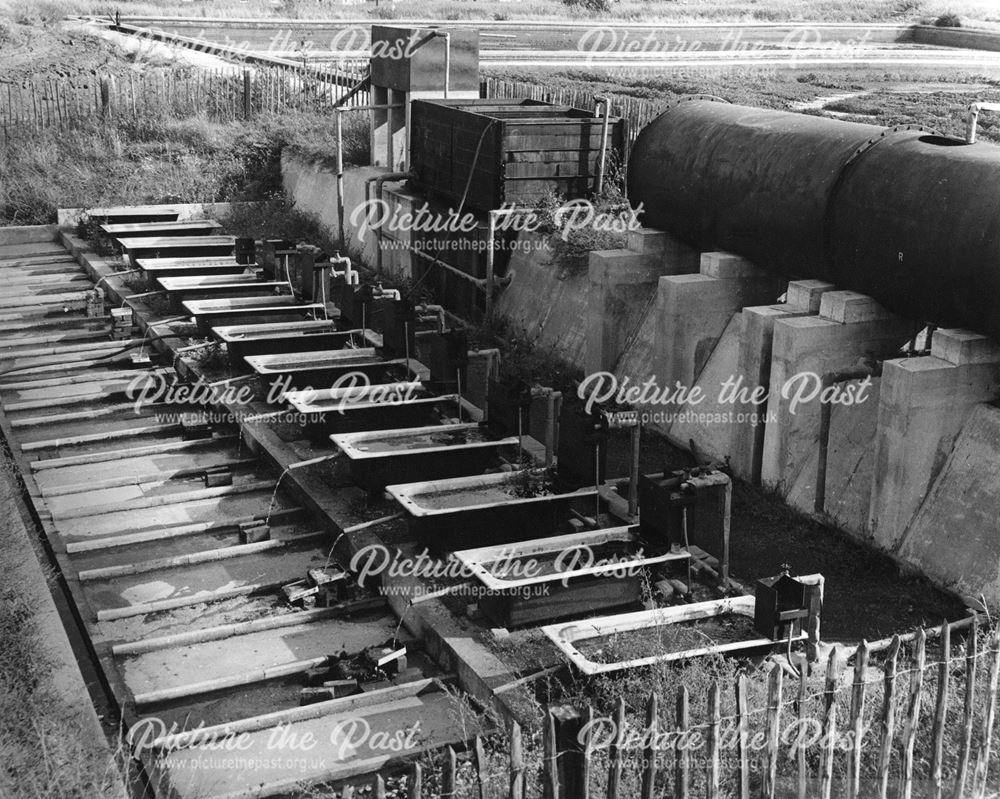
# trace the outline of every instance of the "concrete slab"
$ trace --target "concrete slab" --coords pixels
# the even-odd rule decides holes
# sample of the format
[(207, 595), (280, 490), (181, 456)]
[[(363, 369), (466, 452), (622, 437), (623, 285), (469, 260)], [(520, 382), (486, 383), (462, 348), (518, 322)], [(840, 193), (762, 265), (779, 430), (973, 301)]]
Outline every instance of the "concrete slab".
[[(214, 498), (146, 509), (139, 513), (129, 509), (101, 515), (59, 520), (58, 527), (65, 541), (72, 542), (104, 537), (119, 534), (208, 521), (266, 514), (270, 503), (272, 491), (268, 490)], [(291, 503), (279, 493), (275, 507), (293, 507)]]
[(734, 314), (743, 308), (774, 302), (784, 285), (772, 276), (754, 267), (743, 259), (726, 253), (702, 253), (701, 273), (665, 276), (660, 278), (657, 291), (656, 312), (660, 324), (657, 335), (657, 348), (661, 361), (657, 371), (660, 386), (693, 386)]
[(5, 266), (9, 262), (28, 257), (47, 256), (59, 256), (65, 258), (65, 250), (61, 245), (50, 238), (49, 240), (26, 243), (0, 245), (0, 267)]
[[(303, 784), (342, 779), (373, 772), (403, 758), (416, 758), (433, 748), (456, 744), (484, 730), (481, 718), (462, 710), (461, 703), (445, 691), (434, 691), (339, 713), (332, 712), (319, 718), (284, 723), (287, 735), (275, 737), (274, 727), (248, 733), (243, 739), (247, 748), (233, 757), (220, 757), (211, 749), (182, 749), (167, 754), (159, 770), (177, 799), (264, 797), (293, 794)], [(284, 743), (292, 740), (300, 742), (307, 736), (315, 743), (310, 751)], [(399, 743), (398, 748), (377, 745), (380, 740)], [(361, 740), (362, 725), (371, 732)], [(350, 730), (354, 730), (356, 745), (352, 745)]]
[(916, 515), (899, 547), (898, 553), (903, 560), (919, 568), (940, 584), (959, 593), (974, 596), (984, 593), (990, 605), (1000, 601), (1000, 538), (996, 534), (996, 522), (1000, 515), (1000, 409), (990, 405), (976, 405), (958, 436), (941, 472)]
[(717, 461), (725, 461), (733, 454), (735, 437), (739, 429), (748, 421), (744, 414), (754, 414), (756, 409), (727, 401), (722, 395), (724, 384), (738, 374), (741, 343), (744, 337), (745, 317), (737, 312), (732, 317), (695, 384), (703, 393), (705, 400), (697, 404), (688, 404), (679, 409), (663, 408), (668, 413), (677, 412), (678, 418), (666, 428), (672, 438), (683, 443), (693, 441), (697, 452)]
[(545, 348), (558, 348), (561, 357), (579, 369), (586, 369), (589, 299), (591, 286), (587, 270), (577, 275), (552, 264), (552, 251), (542, 237), (529, 237), (522, 235), (520, 240), (537, 245), (512, 252), (510, 263), (511, 282), (497, 298), (496, 312), (508, 320), (514, 330), (522, 331), (539, 346)]
[(210, 449), (123, 458), (115, 462), (114, 474), (110, 474), (106, 464), (88, 464), (43, 470), (36, 474), (36, 481), (43, 492), (56, 492), (63, 487), (89, 484), (93, 487), (100, 487), (102, 482), (122, 479), (129, 480), (154, 481), (157, 475), (168, 477), (180, 471), (203, 469), (234, 460), (237, 456), (236, 447), (221, 446), (214, 449)]
[(121, 658), (120, 662), (127, 687), (138, 697), (148, 693), (177, 691), (215, 681), (222, 683), (238, 675), (249, 675), (316, 658), (334, 656), (342, 652), (352, 654), (383, 643), (393, 637), (397, 622), (391, 611), (384, 609), (348, 617), (327, 619), (229, 637), (221, 640), (171, 647)]
[[(841, 528), (860, 538), (867, 538), (868, 518), (875, 464), (875, 453), (872, 443), (876, 438), (879, 412), (879, 395), (881, 380), (875, 378), (869, 391), (871, 399), (867, 402), (851, 407), (834, 406), (832, 410), (826, 478), (825, 513)], [(807, 514), (814, 511), (817, 470), (817, 457), (803, 459), (800, 463), (800, 470), (792, 482), (785, 501)]]
[(227, 560), (200, 564), (82, 584), (84, 592), (96, 612), (130, 608), (140, 610), (146, 603), (183, 600), (187, 605), (209, 600), (215, 594), (248, 586), (273, 586), (303, 578), (308, 569), (324, 564), (327, 554), (326, 549), (313, 540), (312, 544), (285, 548)]
[(883, 371), (883, 389), (880, 399), (878, 433), (874, 441), (878, 467), (875, 472), (869, 523), (876, 543), (891, 552), (895, 549), (938, 476), (962, 427), (977, 404), (1000, 396), (1000, 357), (992, 340), (966, 331), (941, 330), (935, 333), (930, 356), (886, 361)]
[[(865, 363), (896, 355), (912, 333), (911, 323), (882, 311), (870, 321), (845, 323), (824, 316), (827, 307), (832, 315), (854, 313), (858, 310), (850, 297), (835, 298), (830, 295), (851, 295), (855, 293), (834, 291), (822, 294), (820, 317), (806, 316), (778, 319), (774, 323), (771, 374), (767, 407), (769, 422), (765, 428), (761, 473), (762, 482), (787, 494), (807, 462), (814, 462), (818, 438), (821, 400), (816, 387), (824, 374), (858, 367)], [(871, 314), (871, 305), (864, 304), (865, 314)]]
[(131, 512), (139, 516), (148, 509), (217, 497), (233, 497), (241, 494), (273, 490), (275, 478), (263, 471), (256, 473), (252, 471), (236, 475), (232, 485), (207, 488), (200, 477), (191, 477), (174, 480), (165, 480), (101, 488), (96, 487), (89, 492), (49, 496), (46, 502), (54, 520), (72, 519), (84, 517), (95, 518), (112, 513)]

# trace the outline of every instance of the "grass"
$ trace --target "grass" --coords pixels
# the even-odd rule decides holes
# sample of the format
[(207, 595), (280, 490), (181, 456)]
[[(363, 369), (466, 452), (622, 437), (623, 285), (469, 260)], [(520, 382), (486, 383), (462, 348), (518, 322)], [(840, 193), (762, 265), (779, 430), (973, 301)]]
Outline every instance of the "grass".
[[(156, 117), (124, 118), (107, 123), (96, 121), (75, 129), (71, 135), (53, 128), (12, 138), (0, 152), (0, 224), (15, 225), (54, 223), (57, 208), (127, 204), (261, 200), (274, 196), (281, 191), (280, 153), (286, 147), (312, 158), (326, 157), (333, 149), (330, 120), (325, 114), (304, 112), (260, 117), (250, 121), (219, 123), (200, 117), (173, 119)], [(349, 162), (367, 160), (357, 118), (351, 115), (345, 127), (346, 154)]]
[(23, 538), (18, 523), (20, 516), (16, 503), (14, 467), (5, 451), (0, 450), (0, 501), (8, 521), (0, 526), (0, 546), (5, 554), (4, 580), (0, 588), (0, 762), (0, 796), (11, 799), (119, 799), (127, 793), (119, 759), (81, 728), (73, 708), (56, 686), (58, 663), (33, 621), (40, 611), (27, 575), (18, 568), (16, 557), (34, 557)]
[[(737, 104), (784, 110), (797, 110), (872, 124), (887, 125), (923, 124), (949, 135), (964, 136), (968, 104), (973, 100), (1000, 102), (1000, 80), (967, 70), (957, 69), (946, 70), (918, 68), (904, 71), (850, 69), (801, 72), (760, 69), (720, 70), (689, 75), (613, 73), (585, 73), (577, 71), (551, 71), (541, 75), (513, 70), (494, 70), (493, 75), (510, 80), (544, 82), (546, 88), (572, 90), (646, 100), (664, 108), (678, 97), (693, 94), (712, 94)], [(984, 115), (980, 122), (981, 139), (1000, 143), (1000, 129), (992, 115)], [(816, 99), (835, 95), (851, 95), (816, 108), (806, 107)]]
[(0, 0), (0, 15), (18, 19), (52, 21), (66, 14), (86, 14), (112, 16), (118, 10), (127, 15), (281, 19), (336, 19), (341, 18), (474, 20), (551, 18), (686, 21), (743, 21), (830, 20), (863, 22), (932, 20), (944, 14), (953, 13), (973, 20), (1000, 20), (994, 0), (968, 0), (958, 3), (943, 3), (938, 0), (747, 0), (712, 1), (640, 0), (524, 0), (515, 5), (502, 0), (386, 0), (346, 6), (318, 0), (286, 0), (274, 3), (269, 0), (200, 0), (196, 3), (168, 0), (158, 3), (140, 0), (124, 5), (104, 0), (43, 0), (28, 5), (11, 0)]

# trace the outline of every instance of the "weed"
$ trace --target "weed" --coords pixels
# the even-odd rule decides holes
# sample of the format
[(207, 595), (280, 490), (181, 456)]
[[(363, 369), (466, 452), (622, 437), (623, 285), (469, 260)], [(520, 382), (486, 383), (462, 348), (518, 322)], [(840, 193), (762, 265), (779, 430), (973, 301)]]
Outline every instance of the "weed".
[(937, 17), (934, 22), (935, 26), (940, 27), (957, 28), (962, 26), (962, 19), (958, 14), (951, 12), (947, 12)]

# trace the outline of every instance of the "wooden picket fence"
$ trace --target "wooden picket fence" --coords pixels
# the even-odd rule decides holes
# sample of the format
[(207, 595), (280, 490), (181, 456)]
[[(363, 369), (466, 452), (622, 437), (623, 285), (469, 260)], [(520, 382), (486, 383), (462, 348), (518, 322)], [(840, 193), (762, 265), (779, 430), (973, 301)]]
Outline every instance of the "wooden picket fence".
[(366, 69), (359, 63), (346, 63), (321, 67), (304, 66), (300, 68), (268, 67), (224, 70), (184, 69), (148, 69), (122, 76), (99, 75), (67, 78), (34, 77), (18, 81), (0, 81), (0, 125), (5, 135), (51, 127), (68, 128), (96, 119), (119, 116), (160, 116), (183, 117), (202, 115), (220, 121), (250, 118), (257, 114), (296, 111), (328, 111), (346, 95), (345, 105), (352, 107), (370, 103), (368, 90), (352, 93), (350, 89), (366, 77)]
[[(686, 685), (680, 686), (672, 714), (661, 711), (661, 697), (653, 693), (631, 721), (633, 727), (652, 732), (639, 748), (626, 742), (630, 712), (622, 698), (602, 723), (614, 722), (611, 746), (594, 744), (594, 738), (579, 734), (598, 716), (593, 707), (549, 706), (540, 731), (529, 740), (516, 722), (494, 739), (475, 738), (467, 753), (448, 748), (438, 758), (415, 765), (393, 785), (394, 796), (493, 799), (627, 799), (760, 798), (833, 799), (985, 798), (997, 796), (1000, 761), (993, 745), (1000, 666), (1000, 638), (995, 631), (979, 632), (976, 618), (861, 645), (846, 659), (846, 650), (837, 647), (816, 679), (775, 666), (763, 686), (740, 675), (731, 687), (713, 681), (703, 698), (704, 716), (695, 722), (695, 708)], [(964, 651), (953, 652), (952, 635), (967, 627)], [(372, 790), (375, 797), (387, 796), (386, 780), (378, 776)], [(340, 796), (355, 797), (355, 788), (347, 787)]]
[[(589, 110), (596, 109), (595, 95), (582, 89), (554, 88), (535, 83), (488, 77), (480, 81), (480, 95), (487, 98), (522, 99), (532, 99)], [(628, 120), (629, 136), (629, 146), (633, 143), (640, 130), (665, 109), (669, 102), (669, 98), (662, 101), (651, 101), (626, 96), (612, 95), (612, 106), (615, 114)]]

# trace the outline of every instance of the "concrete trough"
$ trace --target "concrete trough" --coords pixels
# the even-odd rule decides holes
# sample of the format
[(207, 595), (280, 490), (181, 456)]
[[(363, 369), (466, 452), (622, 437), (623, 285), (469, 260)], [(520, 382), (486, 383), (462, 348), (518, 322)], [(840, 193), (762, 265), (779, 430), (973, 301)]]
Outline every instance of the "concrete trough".
[(185, 258), (139, 258), (134, 267), (142, 270), (148, 286), (152, 289), (156, 287), (156, 281), (161, 277), (166, 278), (200, 276), (236, 275), (255, 271), (255, 266), (237, 263), (231, 256), (204, 256)]
[(217, 257), (234, 257), (236, 238), (231, 236), (209, 235), (207, 236), (177, 236), (121, 237), (117, 240), (128, 256), (132, 267), (137, 267), (139, 259), (169, 257), (175, 258), (212, 256)]
[(260, 296), (274, 296), (287, 289), (287, 282), (258, 281), (254, 275), (244, 273), (243, 275), (199, 276), (172, 278), (161, 278), (157, 282), (168, 295), (172, 307), (179, 310), (181, 301), (227, 297)]
[(516, 436), (498, 437), (480, 423), (460, 423), (331, 435), (330, 440), (349, 458), (352, 477), (357, 484), (371, 492), (381, 491), (386, 485), (480, 473), (491, 467), (499, 466), (505, 453), (517, 460), (520, 440)]
[(479, 608), (493, 622), (505, 628), (515, 628), (572, 616), (580, 616), (641, 603), (643, 596), (643, 579), (649, 567), (670, 561), (685, 562), (691, 557), (686, 549), (647, 554), (640, 539), (638, 525), (600, 529), (512, 544), (456, 551), (453, 555), (473, 576), (485, 590), (479, 597)]
[(132, 224), (152, 222), (169, 222), (178, 220), (184, 210), (184, 206), (160, 205), (140, 205), (138, 206), (99, 207), (87, 209), (84, 213), (93, 222), (104, 224)]
[(440, 553), (466, 549), (471, 542), (494, 545), (526, 541), (556, 534), (561, 524), (569, 520), (572, 510), (593, 512), (598, 491), (593, 487), (572, 490), (560, 485), (547, 470), (523, 470), (387, 486), (387, 490), (405, 511), (411, 535), (433, 551)]
[(105, 237), (115, 241), (125, 238), (136, 238), (189, 236), (212, 236), (220, 234), (223, 229), (222, 225), (214, 220), (191, 220), (189, 221), (176, 221), (106, 224), (99, 225), (101, 230)]
[[(696, 625), (721, 617), (736, 615), (754, 619), (755, 597), (745, 595), (690, 604), (588, 619), (584, 622), (547, 625), (540, 628), (570, 662), (587, 676), (689, 659), (709, 654), (739, 652), (745, 654), (770, 649), (776, 642), (755, 633), (737, 641), (715, 642), (695, 632), (690, 638), (700, 637), (705, 643), (692, 646), (676, 645), (683, 640), (670, 626), (684, 624)], [(651, 654), (620, 660), (613, 655), (605, 656), (601, 641), (613, 642), (627, 636), (637, 641), (646, 641)], [(806, 632), (791, 637), (791, 642), (806, 640)]]
[(223, 298), (216, 299), (190, 300), (182, 302), (182, 309), (196, 319), (201, 335), (208, 337), (213, 327), (243, 324), (298, 321), (323, 314), (323, 306), (317, 303), (309, 304), (300, 303), (293, 295), (277, 295), (264, 297)]
[(325, 441), (330, 434), (418, 427), (444, 423), (458, 423), (462, 417), (461, 400), (458, 394), (434, 395), (418, 381), (402, 381), (364, 387), (329, 389), (317, 391), (289, 391), (284, 394), (284, 400), (305, 419), (305, 436), (313, 441)]
[(235, 367), (245, 365), (245, 358), (249, 356), (299, 352), (310, 352), (339, 349), (367, 342), (366, 332), (359, 329), (337, 331), (335, 320), (316, 319), (292, 322), (237, 325), (213, 328), (213, 336), (222, 343), (226, 344), (231, 365)]
[(428, 379), (427, 369), (412, 359), (381, 359), (371, 347), (312, 352), (296, 352), (267, 355), (248, 356), (245, 360), (249, 367), (262, 378), (273, 385), (279, 383), (284, 386), (284, 390), (301, 390), (333, 386), (339, 380), (354, 376), (356, 380), (377, 383)]

